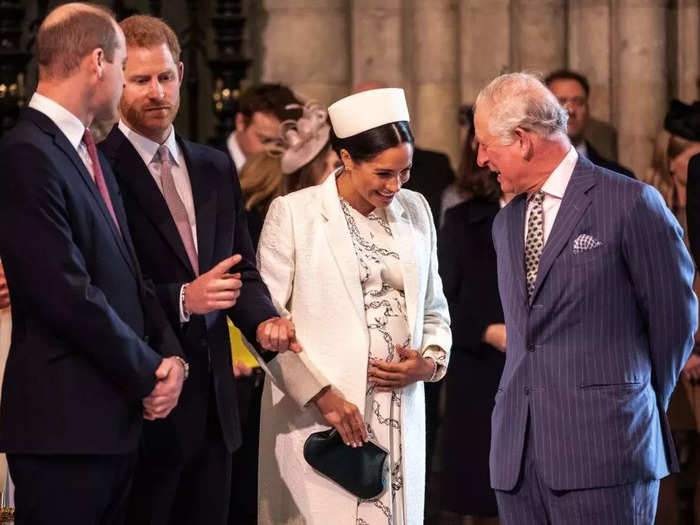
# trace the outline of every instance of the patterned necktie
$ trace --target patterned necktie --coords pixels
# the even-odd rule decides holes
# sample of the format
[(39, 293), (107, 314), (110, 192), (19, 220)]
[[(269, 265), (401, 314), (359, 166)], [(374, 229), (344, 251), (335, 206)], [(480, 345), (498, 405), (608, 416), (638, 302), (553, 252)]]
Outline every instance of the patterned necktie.
[(92, 166), (92, 174), (99, 192), (119, 232), (121, 233), (121, 231), (106, 184), (99, 160), (94, 140), (88, 128), (86, 128), (83, 138)]
[(163, 196), (166, 202), (176, 226), (188, 257), (194, 271), (195, 275), (199, 275), (199, 268), (197, 254), (192, 231), (186, 209), (176, 189), (172, 172), (168, 148), (164, 145), (161, 145), (158, 150), (158, 154), (161, 165), (161, 179)]
[(529, 213), (525, 246), (525, 264), (528, 299), (534, 291), (537, 276), (540, 257), (542, 253), (544, 244), (543, 215), (543, 202), (545, 195), (543, 191), (539, 191), (530, 198), (532, 206)]

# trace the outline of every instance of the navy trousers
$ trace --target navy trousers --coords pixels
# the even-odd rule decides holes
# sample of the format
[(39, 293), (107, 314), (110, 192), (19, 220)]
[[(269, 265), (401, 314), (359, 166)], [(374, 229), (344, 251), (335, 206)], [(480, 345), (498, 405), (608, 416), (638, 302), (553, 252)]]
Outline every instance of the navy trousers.
[(537, 470), (533, 447), (529, 446), (530, 432), (528, 427), (523, 462), (519, 480), (515, 488), (510, 491), (496, 490), (500, 525), (652, 525), (655, 519), (659, 486), (659, 480), (646, 480), (616, 486), (564, 491), (550, 489), (543, 481)]

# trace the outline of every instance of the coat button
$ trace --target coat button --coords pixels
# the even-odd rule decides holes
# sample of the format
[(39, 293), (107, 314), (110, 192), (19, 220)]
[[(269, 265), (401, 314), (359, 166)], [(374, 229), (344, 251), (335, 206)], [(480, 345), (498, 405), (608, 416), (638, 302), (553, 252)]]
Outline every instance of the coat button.
[(146, 334), (143, 338), (144, 343), (149, 344), (150, 342), (150, 337), (147, 335)]
[(200, 344), (202, 348), (206, 348), (208, 345), (208, 340), (205, 338), (201, 338), (200, 340)]
[(536, 348), (537, 347), (533, 344), (529, 344), (527, 347), (527, 350), (530, 352), (535, 352)]
[(530, 391), (529, 387), (525, 387), (524, 389), (524, 393), (527, 397), (530, 393)]

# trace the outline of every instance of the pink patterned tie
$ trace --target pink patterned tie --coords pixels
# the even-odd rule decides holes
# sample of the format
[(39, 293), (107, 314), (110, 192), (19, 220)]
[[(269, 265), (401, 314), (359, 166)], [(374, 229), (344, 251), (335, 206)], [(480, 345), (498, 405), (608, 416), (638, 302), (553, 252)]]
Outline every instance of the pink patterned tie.
[(186, 209), (176, 189), (172, 172), (169, 154), (167, 146), (161, 145), (158, 150), (158, 154), (161, 162), (161, 174), (162, 192), (178, 231), (195, 274), (199, 276), (199, 268), (196, 248), (195, 247), (192, 231)]
[(89, 129), (86, 128), (83, 138), (83, 141), (87, 149), (88, 154), (92, 164), (92, 173), (99, 192), (119, 232), (121, 233), (121, 231), (112, 203), (110, 195), (107, 189), (103, 173), (100, 165), (95, 143)]

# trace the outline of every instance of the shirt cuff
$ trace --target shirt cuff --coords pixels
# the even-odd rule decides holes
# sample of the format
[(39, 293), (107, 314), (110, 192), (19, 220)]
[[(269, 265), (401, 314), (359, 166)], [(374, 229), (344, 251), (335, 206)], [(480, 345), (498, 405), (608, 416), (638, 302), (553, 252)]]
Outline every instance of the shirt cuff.
[(179, 297), (179, 305), (180, 323), (186, 323), (190, 321), (190, 314), (185, 311), (184, 304), (184, 292), (187, 284), (183, 284), (181, 287)]
[(428, 382), (436, 382), (442, 379), (446, 374), (447, 369), (446, 362), (447, 352), (437, 345), (430, 345), (422, 352), (422, 357), (434, 360), (437, 366), (435, 372)]

